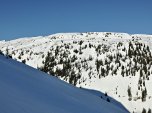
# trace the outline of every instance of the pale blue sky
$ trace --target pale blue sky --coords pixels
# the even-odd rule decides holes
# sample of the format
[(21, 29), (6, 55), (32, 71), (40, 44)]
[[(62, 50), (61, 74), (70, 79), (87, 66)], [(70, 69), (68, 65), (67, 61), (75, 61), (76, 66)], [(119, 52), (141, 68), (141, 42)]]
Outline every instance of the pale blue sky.
[(26, 37), (44, 35), (49, 35), (54, 33), (65, 32), (84, 32), (97, 31), (103, 32), (107, 31), (108, 32), (125, 32), (133, 34), (137, 33), (144, 34), (152, 34), (152, 0), (0, 0), (0, 40), (8, 40), (17, 38), (22, 37)]

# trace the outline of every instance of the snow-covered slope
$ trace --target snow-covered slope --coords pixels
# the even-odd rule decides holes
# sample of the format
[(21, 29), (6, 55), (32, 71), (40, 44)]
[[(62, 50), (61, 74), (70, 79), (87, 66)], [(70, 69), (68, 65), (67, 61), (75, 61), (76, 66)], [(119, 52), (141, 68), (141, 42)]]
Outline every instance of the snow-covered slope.
[[(35, 69), (18, 62), (12, 60), (0, 55), (0, 113), (127, 113), (128, 111), (118, 102), (103, 94), (96, 95), (96, 93), (91, 93), (82, 89), (77, 88), (52, 76), (48, 76), (48, 75)], [(110, 102), (106, 101), (106, 97), (110, 99)], [(105, 98), (100, 98), (100, 96), (102, 96)]]
[[(10, 41), (0, 41), (0, 47), (1, 51), (6, 54), (11, 56), (14, 58), (35, 68), (39, 68), (47, 73), (52, 74), (63, 80), (67, 82), (75, 85), (78, 87), (88, 88), (105, 92), (109, 95), (118, 100), (131, 112), (141, 113), (144, 107), (148, 112), (148, 109), (152, 109), (152, 92), (151, 88), (152, 84), (152, 59), (151, 55), (152, 47), (152, 35), (132, 35), (125, 33), (94, 32), (89, 32), (87, 33), (61, 33), (43, 37), (42, 36), (36, 37), (18, 39)], [(48, 61), (46, 61), (46, 56), (47, 58)]]

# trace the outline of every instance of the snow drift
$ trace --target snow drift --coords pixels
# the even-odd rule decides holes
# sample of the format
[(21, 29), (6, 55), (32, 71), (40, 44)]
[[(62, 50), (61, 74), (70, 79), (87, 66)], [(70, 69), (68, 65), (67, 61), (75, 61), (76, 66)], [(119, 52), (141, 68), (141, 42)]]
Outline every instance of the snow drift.
[(94, 94), (89, 92), (82, 89), (77, 88), (58, 79), (56, 77), (50, 76), (33, 68), (26, 65), (0, 55), (0, 112), (3, 113), (128, 113), (128, 111), (119, 103), (114, 100), (111, 100), (111, 102), (107, 102), (107, 101), (99, 97), (99, 94), (97, 95)]

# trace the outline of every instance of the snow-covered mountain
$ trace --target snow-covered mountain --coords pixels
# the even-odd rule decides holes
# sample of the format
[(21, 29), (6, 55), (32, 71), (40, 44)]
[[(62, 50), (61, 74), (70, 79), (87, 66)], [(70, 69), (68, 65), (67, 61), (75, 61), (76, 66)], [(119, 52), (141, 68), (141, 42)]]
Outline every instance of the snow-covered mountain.
[(152, 84), (152, 57), (151, 53), (152, 49), (152, 35), (132, 35), (125, 33), (98, 32), (88, 32), (86, 33), (61, 33), (43, 37), (41, 36), (37, 37), (25, 38), (18, 39), (10, 41), (0, 41), (0, 50), (5, 54), (12, 57), (12, 58), (27, 64), (35, 68), (38, 68), (67, 82), (75, 85), (78, 87), (88, 88), (105, 92), (112, 97), (117, 100), (121, 102), (131, 112), (135, 112), (139, 113), (143, 111), (143, 107), (147, 112), (152, 110), (152, 92), (151, 88)]
[(52, 76), (49, 76), (46, 74), (33, 68), (8, 58), (1, 55), (0, 56), (0, 113), (128, 113), (128, 111), (118, 102), (102, 93), (96, 91), (84, 89), (77, 88), (71, 85)]

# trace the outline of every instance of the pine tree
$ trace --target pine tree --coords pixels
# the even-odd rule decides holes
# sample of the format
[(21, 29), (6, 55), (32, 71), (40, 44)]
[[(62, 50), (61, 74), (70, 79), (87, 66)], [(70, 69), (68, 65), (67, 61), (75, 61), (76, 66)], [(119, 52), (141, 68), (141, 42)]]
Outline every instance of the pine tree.
[(100, 67), (98, 59), (96, 59), (96, 67), (98, 74), (99, 72), (99, 67)]
[(110, 100), (111, 99), (107, 98), (107, 102), (110, 102)]
[(151, 109), (149, 107), (148, 112), (149, 113), (151, 113)]
[(54, 71), (54, 67), (56, 64), (55, 58), (50, 51), (49, 53), (48, 51), (48, 53), (45, 59), (44, 65), (41, 69), (41, 71), (43, 71), (50, 74), (54, 76), (55, 72)]
[(141, 69), (140, 72), (140, 77), (143, 77), (143, 73)]
[(103, 68), (101, 68), (101, 75), (105, 77), (105, 69)]
[(0, 55), (4, 55), (1, 50), (0, 51)]
[(146, 109), (144, 108), (143, 107), (142, 113), (146, 113)]
[(146, 101), (147, 91), (145, 87), (145, 90), (142, 91), (142, 102)]
[(127, 89), (129, 100), (129, 101), (132, 100), (131, 88), (132, 87), (128, 86), (128, 91)]

